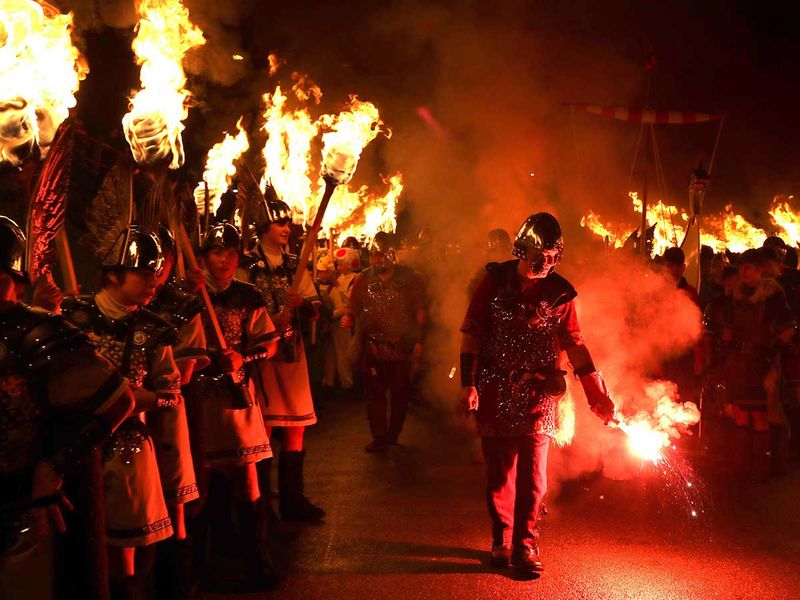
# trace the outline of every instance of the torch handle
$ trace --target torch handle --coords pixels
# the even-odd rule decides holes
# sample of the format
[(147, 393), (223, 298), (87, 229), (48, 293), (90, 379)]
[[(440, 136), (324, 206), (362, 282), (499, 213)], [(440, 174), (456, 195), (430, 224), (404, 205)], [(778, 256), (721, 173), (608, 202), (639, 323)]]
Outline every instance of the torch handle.
[(62, 226), (55, 238), (57, 253), (66, 293), (70, 295), (77, 295), (79, 290), (70, 248), (65, 228)]
[(311, 251), (316, 244), (316, 240), (319, 233), (326, 209), (337, 185), (336, 181), (331, 178), (325, 177), (325, 190), (311, 228), (307, 234), (299, 259), (298, 264), (292, 282), (291, 290), (295, 292), (298, 290), (303, 276), (307, 270), (307, 264)]
[[(227, 349), (227, 345), (207, 289), (205, 285), (200, 286), (200, 293), (208, 316), (214, 330), (217, 344), (219, 348), (223, 350)], [(183, 223), (176, 226), (177, 240), (183, 254), (191, 270), (195, 270), (200, 269)]]

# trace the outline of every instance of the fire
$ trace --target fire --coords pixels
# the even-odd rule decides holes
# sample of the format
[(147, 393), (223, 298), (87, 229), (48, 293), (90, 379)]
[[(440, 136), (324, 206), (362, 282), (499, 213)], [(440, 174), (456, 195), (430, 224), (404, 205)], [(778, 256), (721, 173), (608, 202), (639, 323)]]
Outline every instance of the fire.
[(235, 162), (249, 147), (249, 141), (247, 135), (242, 126), (242, 119), (240, 118), (236, 125), (238, 132), (235, 137), (226, 132), (224, 140), (214, 145), (208, 152), (202, 180), (194, 190), (194, 197), (201, 214), (205, 214), (206, 190), (208, 190), (208, 204), (209, 210), (213, 215), (219, 207), (221, 195), (228, 189), (236, 172)]
[(693, 402), (680, 403), (673, 399), (674, 384), (669, 382), (655, 381), (647, 384), (645, 394), (655, 405), (651, 412), (641, 411), (621, 421), (618, 426), (628, 437), (628, 445), (632, 453), (643, 460), (658, 462), (663, 458), (663, 450), (671, 445), (673, 440), (688, 432), (689, 427), (700, 421), (700, 411)]
[[(348, 196), (355, 195), (357, 204), (346, 218), (337, 223), (330, 223), (335, 217), (330, 212), (326, 212), (324, 223), (328, 223), (327, 229), (336, 229), (339, 233), (338, 238), (340, 245), (347, 237), (352, 236), (363, 240), (370, 240), (380, 231), (389, 231), (394, 232), (396, 228), (396, 211), (397, 203), (403, 189), (403, 181), (402, 174), (397, 173), (383, 182), (389, 185), (388, 191), (382, 195), (371, 193), (366, 186), (362, 186), (356, 194), (343, 190)], [(338, 189), (332, 200), (328, 210), (335, 206), (341, 207), (354, 204), (349, 201), (337, 201)]]
[(183, 122), (188, 115), (189, 91), (185, 89), (186, 77), (182, 64), (183, 58), (188, 51), (205, 43), (203, 32), (190, 21), (188, 9), (178, 0), (138, 0), (137, 7), (139, 18), (132, 46), (140, 72), (141, 90), (135, 93), (130, 101), (129, 111), (123, 118), (122, 122), (125, 135), (136, 161), (142, 165), (170, 159), (169, 168), (178, 169), (185, 161), (181, 134), (184, 128)]
[(318, 127), (306, 108), (290, 109), (287, 104), (288, 99), (279, 85), (272, 94), (264, 94), (263, 99), (265, 107), (263, 131), (268, 135), (262, 152), (266, 166), (261, 182), (262, 188), (269, 184), (273, 186), (279, 197), (291, 207), (297, 219), (305, 224), (308, 219), (317, 195), (310, 172), (312, 165), (312, 144), (318, 133)]
[(45, 156), (53, 139), (56, 130), (76, 104), (75, 93), (89, 69), (71, 39), (72, 14), (62, 14), (54, 7), (44, 2), (38, 3), (31, 0), (0, 0), (0, 162), (18, 166), (36, 145)]
[[(367, 186), (352, 190), (348, 185), (363, 150), (385, 128), (375, 105), (352, 96), (344, 111), (337, 114), (324, 114), (314, 119), (308, 106), (319, 104), (323, 91), (305, 75), (292, 73), (294, 84), (290, 94), (284, 92), (279, 84), (272, 93), (264, 94), (263, 131), (268, 135), (262, 151), (266, 167), (260, 185), (272, 185), (280, 198), (291, 207), (297, 221), (306, 226), (313, 219), (324, 185), (323, 176), (333, 178), (339, 184), (328, 206), (321, 230), (335, 229), (341, 237), (351, 235), (362, 238), (371, 238), (379, 230), (394, 231), (396, 227), (396, 205), (403, 188), (402, 176), (398, 173), (383, 181), (388, 186), (382, 194)], [(270, 58), (271, 72), (283, 63), (273, 54)], [(320, 169), (315, 158), (315, 149), (321, 146), (322, 164)]]
[(619, 236), (615, 233), (611, 231), (611, 225), (605, 225), (597, 214), (590, 210), (587, 215), (581, 218), (580, 226), (588, 229), (601, 238), (613, 248), (621, 248), (624, 244), (625, 238)]
[(793, 200), (793, 196), (774, 196), (769, 213), (774, 224), (780, 228), (787, 239), (789, 244), (796, 247), (800, 244), (800, 213), (793, 211), (789, 204), (789, 200)]
[(739, 253), (751, 248), (756, 248), (762, 245), (767, 236), (765, 232), (749, 223), (743, 216), (734, 213), (731, 205), (727, 205), (722, 214), (705, 217), (703, 222), (710, 230), (714, 231), (724, 247), (733, 252)]
[[(716, 253), (726, 249), (739, 253), (749, 248), (760, 247), (767, 236), (765, 232), (748, 222), (742, 215), (734, 213), (731, 205), (727, 205), (721, 214), (713, 215), (703, 215), (701, 223), (701, 244), (712, 247)], [(686, 234), (690, 220), (687, 212), (675, 206), (666, 204), (660, 200), (648, 203), (647, 212), (648, 227), (653, 227), (653, 256), (661, 255), (668, 248), (681, 245)], [(625, 223), (614, 226), (603, 221), (599, 215), (590, 210), (581, 220), (581, 225), (603, 239), (615, 249), (624, 246), (625, 237), (618, 236), (614, 231), (632, 232), (639, 224)], [(774, 222), (788, 231), (793, 231), (800, 241), (800, 214), (796, 215), (789, 210), (788, 206), (774, 203), (771, 213)], [(628, 193), (635, 212), (641, 215), (643, 203), (637, 192), (632, 191)]]

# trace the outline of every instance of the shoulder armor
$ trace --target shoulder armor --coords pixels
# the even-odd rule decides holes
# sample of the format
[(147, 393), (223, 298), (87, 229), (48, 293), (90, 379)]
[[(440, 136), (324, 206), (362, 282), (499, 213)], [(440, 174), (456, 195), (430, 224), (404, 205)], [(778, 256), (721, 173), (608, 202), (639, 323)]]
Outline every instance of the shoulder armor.
[(67, 322), (63, 317), (44, 311), (25, 307), (23, 315), (25, 332), (20, 340), (19, 349), (20, 355), (34, 370), (43, 367), (59, 355), (81, 348), (91, 348), (91, 344), (86, 336), (81, 330)]
[(149, 310), (157, 314), (174, 326), (179, 328), (189, 322), (202, 311), (203, 307), (195, 295), (185, 291), (174, 283), (170, 282), (165, 285), (158, 295), (154, 303), (148, 306)]
[(80, 295), (78, 296), (69, 296), (65, 297), (62, 303), (61, 310), (63, 317), (71, 323), (81, 329), (89, 329), (92, 323), (102, 318), (102, 316), (94, 301), (94, 296), (90, 295)]
[(577, 292), (573, 286), (563, 277), (553, 271), (546, 277), (545, 281), (548, 285), (544, 294), (546, 298), (550, 301), (553, 308), (557, 307), (571, 301), (577, 296)]
[(178, 343), (178, 336), (177, 329), (165, 319), (150, 310), (146, 308), (140, 308), (136, 313), (136, 321), (138, 326), (141, 327), (148, 336), (148, 338), (144, 343), (150, 342), (152, 344), (166, 346), (172, 346)]

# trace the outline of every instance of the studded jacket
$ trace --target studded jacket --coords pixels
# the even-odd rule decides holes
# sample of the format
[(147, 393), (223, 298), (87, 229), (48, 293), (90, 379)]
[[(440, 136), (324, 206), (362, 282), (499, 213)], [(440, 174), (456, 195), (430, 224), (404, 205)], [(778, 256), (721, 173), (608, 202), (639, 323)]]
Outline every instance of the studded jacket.
[(203, 310), (203, 306), (196, 296), (185, 291), (175, 282), (170, 281), (159, 288), (156, 295), (147, 308), (177, 329), (177, 342), (172, 349), (175, 362), (180, 364), (182, 361), (195, 360), (194, 371), (198, 371), (208, 365), (209, 361), (206, 347), (207, 343), (204, 329), (200, 316)]
[(418, 320), (418, 312), (424, 309), (424, 295), (422, 282), (412, 269), (401, 265), (396, 265), (391, 278), (385, 282), (380, 280), (374, 270), (370, 268), (360, 274), (353, 285), (350, 300), (350, 307), (363, 329), (366, 354), (380, 360), (406, 360), (410, 358), (414, 345), (422, 342), (423, 326)]
[[(112, 319), (106, 316), (97, 305), (96, 296), (67, 297), (62, 304), (62, 314), (72, 323), (84, 331), (98, 352), (110, 361), (129, 381), (134, 389), (139, 388), (153, 392), (168, 403), (180, 401), (180, 374), (173, 359), (171, 346), (178, 340), (175, 328), (154, 313), (142, 307), (122, 319)], [(107, 445), (104, 455), (105, 461), (120, 455), (124, 461), (129, 462), (134, 454), (140, 451), (148, 437), (147, 429), (139, 417), (131, 416), (116, 431)]]
[(552, 371), (557, 367), (561, 350), (583, 343), (573, 302), (577, 292), (563, 277), (553, 273), (541, 280), (523, 281), (517, 272), (518, 260), (503, 263), (490, 263), (471, 300), (461, 331), (480, 338), (480, 351), (476, 385), (479, 397), (477, 420), (482, 435), (508, 436), (541, 433), (554, 434), (556, 405), (554, 399), (538, 396), (529, 384), (532, 373)]

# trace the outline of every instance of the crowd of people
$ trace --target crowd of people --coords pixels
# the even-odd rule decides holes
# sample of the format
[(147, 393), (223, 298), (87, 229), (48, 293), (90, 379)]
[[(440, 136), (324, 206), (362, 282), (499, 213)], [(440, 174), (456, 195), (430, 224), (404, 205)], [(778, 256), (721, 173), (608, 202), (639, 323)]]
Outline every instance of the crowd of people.
[[(719, 457), (725, 457), (732, 472), (742, 481), (761, 481), (786, 474), (792, 456), (798, 457), (800, 422), (800, 341), (795, 334), (800, 317), (800, 273), (797, 269), (797, 251), (778, 236), (769, 236), (760, 248), (751, 248), (739, 254), (714, 254), (706, 247), (702, 254), (702, 282), (698, 293), (681, 277), (678, 284), (698, 303), (703, 315), (703, 339), (695, 351), (694, 369), (684, 362), (683, 379), (677, 382), (685, 388), (684, 398), (700, 403), (706, 438), (704, 447)], [(683, 267), (683, 256), (677, 248), (670, 251), (676, 275)]]
[[(276, 197), (268, 197), (252, 243), (245, 243), (240, 229), (223, 219), (208, 226), (189, 260), (169, 227), (126, 226), (103, 254), (98, 291), (94, 294), (65, 296), (48, 273), (31, 283), (26, 263), (30, 254), (25, 234), (16, 222), (0, 216), (1, 292), (0, 493), (0, 596), (23, 598), (189, 598), (200, 588), (243, 592), (276, 589), (280, 579), (271, 557), (271, 531), (279, 520), (312, 523), (323, 521), (326, 513), (305, 495), (305, 429), (318, 421), (313, 398), (364, 394), (372, 439), (365, 451), (379, 454), (398, 444), (411, 394), (412, 365), (422, 352), (426, 315), (422, 283), (411, 269), (397, 264), (394, 237), (380, 232), (366, 249), (353, 239), (330, 256), (318, 256), (316, 269), (298, 268), (291, 208)], [(176, 276), (177, 264), (187, 258), (183, 277)], [(273, 455), (277, 463), (277, 478), (272, 475)]]
[[(154, 231), (128, 224), (103, 256), (97, 293), (65, 297), (48, 274), (31, 283), (27, 270), (28, 242), (19, 225), (0, 216), (0, 574), (0, 592), (22, 598), (189, 598), (200, 588), (236, 591), (274, 590), (281, 580), (270, 557), (270, 533), (277, 521), (322, 522), (326, 512), (305, 496), (305, 429), (318, 421), (314, 402), (363, 397), (371, 436), (364, 451), (383, 454), (399, 443), (429, 325), (424, 277), (399, 261), (394, 235), (379, 232), (365, 249), (352, 237), (335, 250), (319, 249), (308, 269), (298, 267), (290, 207), (270, 196), (251, 243), (225, 219), (208, 225), (181, 277), (174, 272), (184, 253), (169, 226)], [(492, 527), (491, 565), (541, 572), (538, 523), (546, 487), (547, 448), (559, 425), (560, 406), (566, 387), (558, 356), (564, 349), (594, 411), (606, 424), (618, 419), (609, 392), (584, 343), (574, 307), (575, 289), (555, 272), (564, 244), (559, 224), (550, 214), (538, 213), (528, 218), (513, 241), (503, 229), (489, 232), (486, 268), (479, 269), (469, 287), (470, 303), (462, 327), (460, 376), (462, 408), (475, 413), (487, 471), (487, 498)], [(742, 477), (760, 480), (786, 471), (800, 416), (800, 341), (794, 337), (800, 306), (800, 280), (796, 251), (776, 237), (737, 256), (703, 253), (703, 284), (698, 292), (684, 278), (685, 258), (679, 247), (667, 250), (654, 264), (702, 310), (705, 334), (692, 350), (665, 363), (661, 376), (677, 382), (682, 399), (700, 403), (707, 447), (734, 458), (733, 466)], [(219, 560), (234, 566), (220, 573)]]

